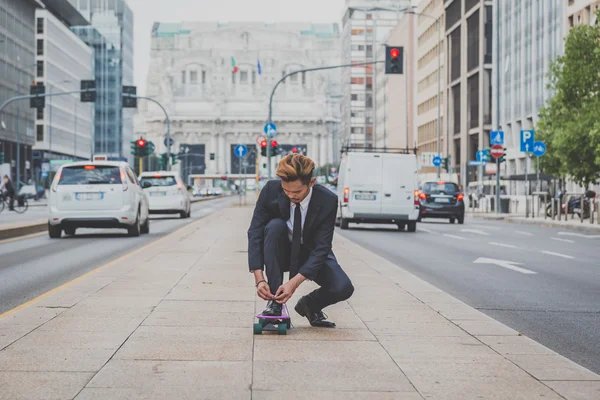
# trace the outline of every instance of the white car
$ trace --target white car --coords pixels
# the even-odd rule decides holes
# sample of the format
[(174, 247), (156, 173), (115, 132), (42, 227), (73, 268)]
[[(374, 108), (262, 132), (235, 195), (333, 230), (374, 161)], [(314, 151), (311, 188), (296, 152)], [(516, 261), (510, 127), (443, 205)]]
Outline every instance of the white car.
[(127, 229), (129, 236), (138, 236), (142, 233), (149, 233), (149, 204), (148, 199), (134, 173), (128, 164), (124, 162), (108, 161), (94, 161), (92, 162), (78, 162), (62, 165), (55, 176), (51, 187), (48, 205), (48, 230), (50, 238), (60, 238), (63, 230), (68, 235), (74, 235), (77, 228), (114, 228)]
[(139, 179), (143, 186), (146, 182), (152, 184), (149, 188), (144, 190), (147, 194), (149, 198), (149, 209), (151, 214), (178, 214), (183, 218), (189, 218), (191, 215), (191, 205), (190, 194), (187, 187), (177, 172), (163, 171), (158, 172), (144, 172), (140, 174)]

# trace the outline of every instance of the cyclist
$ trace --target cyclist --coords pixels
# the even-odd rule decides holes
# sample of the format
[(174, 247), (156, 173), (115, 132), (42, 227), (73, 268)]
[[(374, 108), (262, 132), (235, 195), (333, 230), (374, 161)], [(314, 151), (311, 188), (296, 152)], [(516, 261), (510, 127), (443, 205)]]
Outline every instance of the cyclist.
[(14, 204), (15, 190), (8, 176), (9, 175), (5, 175), (3, 185), (6, 192), (6, 197), (10, 199), (9, 202), (9, 210), (14, 211)]

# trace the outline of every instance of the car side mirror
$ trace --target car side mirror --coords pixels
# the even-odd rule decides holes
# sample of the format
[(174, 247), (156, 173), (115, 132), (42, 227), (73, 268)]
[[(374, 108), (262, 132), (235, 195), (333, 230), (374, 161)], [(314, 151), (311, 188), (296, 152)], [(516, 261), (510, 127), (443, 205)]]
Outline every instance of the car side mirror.
[(145, 181), (143, 181), (142, 184), (142, 188), (145, 189), (152, 187), (152, 186), (151, 182)]

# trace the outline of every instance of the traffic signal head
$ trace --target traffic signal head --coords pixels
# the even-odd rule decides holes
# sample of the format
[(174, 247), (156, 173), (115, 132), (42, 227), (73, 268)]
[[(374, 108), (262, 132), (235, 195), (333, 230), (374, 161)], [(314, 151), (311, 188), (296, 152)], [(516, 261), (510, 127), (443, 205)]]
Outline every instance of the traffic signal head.
[(30, 95), (42, 95), (42, 96), (42, 97), (36, 97), (30, 98), (30, 107), (33, 108), (43, 109), (45, 106), (45, 97), (43, 97), (44, 93), (45, 95), (45, 86), (42, 84), (35, 84), (37, 85), (32, 85), (30, 88)]
[(137, 142), (138, 147), (142, 148), (146, 146), (146, 141), (142, 138), (140, 138)]
[[(95, 102), (96, 98), (96, 91), (94, 90), (93, 91), (85, 92), (81, 92), (80, 95), (80, 101), (83, 102)], [(95, 89), (96, 87), (95, 80), (83, 80), (80, 82), (80, 86), (81, 90), (85, 90)]]
[(293, 147), (292, 150), (293, 153), (298, 153), (298, 148), (297, 147)]
[(445, 157), (444, 159), (443, 157), (443, 164), (442, 164), (445, 171), (448, 172), (449, 172), (449, 157)]
[(274, 140), (272, 141), (271, 142), (271, 155), (274, 155), (278, 154), (279, 149), (278, 146), (278, 142)]
[(267, 156), (266, 152), (267, 146), (267, 142), (266, 140), (262, 140), (260, 144), (261, 150), (261, 155), (263, 156)]
[(385, 69), (385, 74), (403, 74), (403, 57), (404, 53), (403, 51), (403, 47), (399, 46), (386, 46)]
[(136, 93), (137, 95), (137, 90), (136, 86), (123, 86), (122, 89), (122, 107), (125, 108), (136, 108), (137, 106), (137, 100)]

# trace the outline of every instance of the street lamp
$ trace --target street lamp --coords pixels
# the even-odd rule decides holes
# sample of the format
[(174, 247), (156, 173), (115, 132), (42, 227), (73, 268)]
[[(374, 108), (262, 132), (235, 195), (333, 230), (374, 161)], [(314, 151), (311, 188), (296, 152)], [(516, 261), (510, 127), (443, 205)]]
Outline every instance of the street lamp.
[[(437, 53), (438, 63), (438, 72), (437, 70), (438, 84), (437, 96), (438, 110), (437, 133), (437, 149), (438, 157), (441, 157), (441, 59), (440, 55), (441, 43), (441, 33), (440, 24), (441, 18), (437, 18), (431, 15), (415, 11), (411, 9), (411, 10), (406, 12), (407, 14), (411, 14), (423, 16), (432, 19), (436, 22), (438, 33), (438, 49)], [(438, 179), (440, 179), (440, 172), (441, 166), (436, 166), (437, 174)], [(448, 150), (448, 139), (446, 143)]]

